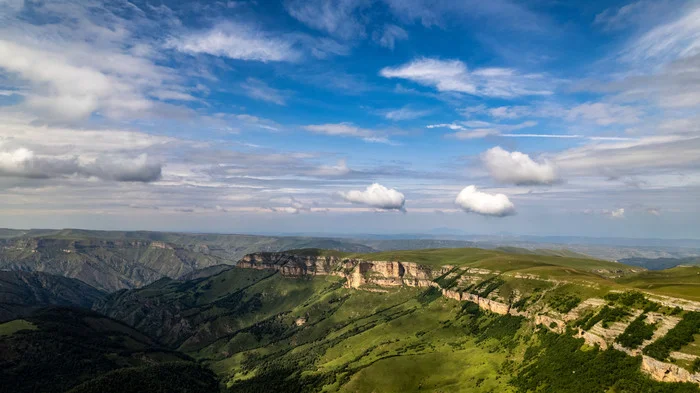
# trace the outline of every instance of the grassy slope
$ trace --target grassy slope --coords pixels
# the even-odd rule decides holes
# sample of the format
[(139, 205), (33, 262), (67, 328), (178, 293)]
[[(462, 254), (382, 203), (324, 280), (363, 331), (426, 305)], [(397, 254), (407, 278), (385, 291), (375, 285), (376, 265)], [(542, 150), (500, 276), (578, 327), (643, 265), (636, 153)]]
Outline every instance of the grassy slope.
[(20, 331), (31, 330), (35, 330), (37, 329), (36, 325), (30, 322), (20, 319), (11, 321), (0, 324), (0, 336), (8, 336)]
[(409, 262), (413, 262), (424, 265), (436, 267), (447, 265), (491, 268), (496, 270), (505, 271), (535, 267), (545, 267), (552, 266), (567, 267), (585, 270), (609, 270), (614, 271), (618, 270), (629, 271), (636, 268), (618, 263), (589, 258), (573, 257), (553, 255), (540, 255), (533, 252), (523, 253), (514, 253), (496, 250), (490, 250), (474, 248), (455, 248), (453, 249), (435, 249), (390, 251), (373, 253), (344, 253), (321, 250), (301, 250), (297, 252), (308, 255), (332, 255), (350, 258), (358, 258), (372, 260), (395, 260)]
[[(532, 327), (528, 324), (512, 326), (513, 320), (491, 314), (465, 311), (471, 303), (460, 303), (422, 289), (404, 287), (381, 293), (345, 289), (337, 276), (322, 276), (311, 279), (288, 278), (266, 271), (247, 269), (232, 269), (218, 275), (185, 283), (163, 280), (136, 292), (151, 300), (164, 299), (177, 305), (177, 310), (199, 328), (194, 337), (183, 341), (179, 348), (208, 364), (236, 393), (269, 391), (271, 386), (286, 392), (363, 392), (462, 391), (467, 392), (514, 391), (508, 380), (519, 371), (511, 363), (522, 361), (526, 349), (532, 345)], [(625, 270), (627, 266), (597, 260), (518, 254), (473, 249), (354, 254), (318, 250), (297, 251), (309, 255), (332, 255), (373, 259), (397, 259), (436, 266), (448, 263), (464, 267), (479, 267), (508, 272), (539, 274), (570, 282), (558, 285), (549, 281), (517, 278), (512, 275), (501, 275), (500, 296), (516, 293), (536, 296), (549, 289), (545, 296), (574, 295), (582, 299), (593, 296), (601, 296), (611, 289), (623, 289), (623, 285), (595, 273), (597, 269)], [(630, 378), (646, 381), (639, 371), (638, 361), (618, 361)], [(541, 366), (541, 378), (546, 378), (547, 367)], [(633, 280), (638, 274), (626, 272)], [(605, 355), (595, 362), (605, 362)]]
[[(538, 255), (533, 252), (523, 254), (507, 252), (503, 250), (490, 250), (470, 248), (436, 249), (393, 251), (365, 254), (310, 249), (294, 251), (307, 255), (330, 255), (348, 258), (359, 258), (371, 260), (396, 260), (436, 267), (447, 265), (488, 269), (504, 273), (534, 274), (546, 279), (563, 280), (575, 283), (592, 284), (599, 289), (577, 287), (572, 289), (585, 298), (593, 296), (602, 296), (610, 290), (639, 289), (662, 295), (673, 296), (691, 300), (700, 301), (700, 267), (680, 267), (659, 271), (642, 271), (637, 267), (602, 260), (563, 256)], [(503, 276), (505, 280), (511, 282), (514, 287), (523, 286), (522, 280), (514, 279)], [(515, 252), (519, 249), (508, 250)]]
[(671, 269), (658, 271), (645, 271), (632, 276), (618, 279), (617, 282), (626, 286), (656, 293), (663, 295), (685, 298), (691, 300), (700, 301), (700, 267), (676, 267)]

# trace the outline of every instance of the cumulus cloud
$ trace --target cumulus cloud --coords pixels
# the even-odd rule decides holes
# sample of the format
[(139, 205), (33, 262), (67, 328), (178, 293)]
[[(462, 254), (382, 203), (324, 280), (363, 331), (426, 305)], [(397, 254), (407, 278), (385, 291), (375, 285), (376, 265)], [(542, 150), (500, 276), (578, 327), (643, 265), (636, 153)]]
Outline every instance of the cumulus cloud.
[(550, 161), (537, 162), (531, 159), (529, 155), (517, 151), (509, 152), (498, 146), (486, 151), (481, 158), (492, 177), (501, 182), (519, 185), (544, 184), (546, 185), (554, 183), (558, 180), (557, 172), (555, 166)]
[(548, 95), (553, 94), (551, 90), (541, 87), (546, 84), (542, 75), (532, 74), (521, 74), (510, 68), (483, 68), (469, 71), (465, 63), (458, 60), (445, 60), (426, 58), (420, 58), (400, 66), (383, 68), (379, 74), (386, 78), (396, 78), (410, 80), (422, 85), (432, 87), (441, 92), (456, 92), (480, 96), (508, 98), (531, 95)]
[(150, 159), (147, 154), (142, 154), (135, 158), (119, 157), (110, 157), (112, 158), (101, 157), (94, 161), (81, 167), (81, 172), (87, 175), (97, 177), (101, 179), (118, 181), (123, 182), (152, 182), (160, 179), (162, 174), (162, 168), (161, 164)]
[(94, 177), (105, 180), (111, 180), (123, 182), (151, 182), (160, 179), (162, 170), (161, 164), (150, 160), (145, 153), (135, 158), (120, 157), (102, 158), (92, 161), (81, 160), (79, 156), (67, 157), (56, 157), (37, 155), (31, 150), (24, 148), (19, 148), (11, 151), (0, 151), (0, 176), (31, 178), (52, 178), (66, 176), (77, 176)]
[(405, 195), (394, 189), (389, 189), (377, 183), (374, 183), (366, 188), (364, 191), (354, 190), (341, 193), (342, 198), (350, 203), (367, 205), (378, 209), (387, 210), (392, 210), (405, 211)]
[(495, 194), (491, 194), (479, 191), (476, 186), (471, 185), (464, 188), (458, 195), (455, 200), (455, 204), (462, 208), (465, 212), (471, 212), (487, 216), (503, 217), (516, 214), (515, 206), (506, 195), (499, 193)]

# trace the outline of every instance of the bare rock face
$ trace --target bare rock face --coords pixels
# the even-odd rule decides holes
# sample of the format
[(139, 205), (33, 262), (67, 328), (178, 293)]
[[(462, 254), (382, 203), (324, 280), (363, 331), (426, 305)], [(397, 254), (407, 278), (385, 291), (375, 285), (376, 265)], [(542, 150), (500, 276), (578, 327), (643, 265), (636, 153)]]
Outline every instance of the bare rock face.
[(281, 253), (258, 253), (247, 255), (238, 262), (237, 267), (243, 268), (279, 270), (282, 275), (292, 277), (299, 277), (313, 275), (337, 275), (345, 277), (349, 288), (359, 288), (366, 285), (375, 285), (385, 287), (409, 286), (422, 287), (430, 286), (434, 275), (432, 269), (414, 263), (394, 261), (370, 261), (355, 259), (343, 259), (332, 256), (309, 256)]
[(654, 380), (665, 382), (689, 382), (700, 383), (700, 373), (691, 374), (690, 372), (676, 365), (659, 361), (648, 356), (642, 356), (642, 371), (650, 375)]
[(566, 325), (564, 321), (543, 314), (539, 314), (534, 316), (534, 323), (538, 326), (540, 324), (557, 333), (563, 333)]

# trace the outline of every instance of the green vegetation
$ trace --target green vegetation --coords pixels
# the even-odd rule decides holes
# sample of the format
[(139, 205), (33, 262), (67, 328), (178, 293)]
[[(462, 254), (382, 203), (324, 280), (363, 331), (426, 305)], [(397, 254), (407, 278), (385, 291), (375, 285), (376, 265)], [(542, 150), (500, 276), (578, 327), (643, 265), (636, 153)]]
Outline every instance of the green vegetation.
[(664, 393), (669, 392), (698, 392), (697, 385), (690, 383), (675, 383), (655, 382), (640, 372), (640, 357), (630, 357), (623, 353), (612, 349), (604, 351), (594, 348), (584, 351), (580, 350), (584, 339), (576, 339), (568, 335), (560, 335), (540, 330), (537, 336), (539, 344), (529, 348), (524, 359), (534, 359), (520, 371), (513, 381), (513, 385), (522, 393), (533, 392), (565, 392), (569, 393), (612, 392)]
[(124, 368), (112, 371), (84, 383), (68, 391), (68, 393), (139, 393), (143, 392), (154, 393), (213, 393), (219, 391), (219, 383), (215, 375), (208, 369), (191, 362), (168, 362), (159, 364)]
[(666, 360), (671, 351), (676, 351), (680, 349), (685, 345), (693, 341), (696, 334), (700, 333), (700, 312), (687, 312), (681, 321), (663, 337), (644, 348), (643, 353), (660, 360)]
[(660, 309), (660, 304), (649, 300), (643, 294), (638, 291), (629, 291), (620, 293), (618, 292), (606, 294), (604, 298), (612, 303), (616, 303), (624, 307), (629, 308), (641, 309), (645, 312), (656, 311)]
[(562, 267), (579, 269), (585, 271), (592, 271), (629, 272), (634, 268), (619, 263), (604, 261), (591, 258), (567, 257), (552, 255), (540, 255), (532, 253), (523, 254), (472, 248), (454, 248), (452, 249), (434, 249), (390, 251), (375, 253), (354, 253), (342, 254), (348, 258), (361, 258), (371, 260), (394, 260), (418, 263), (424, 265), (437, 267), (447, 265), (451, 265), (460, 267), (467, 266), (497, 270), (501, 272), (539, 267)]
[(631, 322), (623, 333), (615, 339), (616, 341), (625, 347), (633, 349), (637, 348), (646, 340), (651, 339), (656, 328), (656, 324), (648, 324), (645, 322), (646, 318), (646, 314), (642, 314)]
[(47, 393), (64, 392), (80, 383), (100, 376), (113, 370), (128, 367), (137, 367), (171, 361), (192, 361), (185, 355), (160, 348), (149, 338), (121, 323), (89, 311), (63, 308), (51, 308), (38, 311), (25, 319), (36, 328), (32, 330), (20, 330), (11, 335), (0, 336), (0, 352), (2, 356), (0, 371), (1, 390), (16, 393)]
[(577, 306), (581, 302), (580, 298), (574, 295), (566, 294), (557, 294), (548, 298), (548, 305), (554, 310), (563, 314), (567, 313)]
[(685, 298), (691, 300), (700, 301), (700, 269), (697, 265), (692, 267), (676, 267), (671, 269), (659, 271), (647, 271), (632, 275), (620, 278), (617, 282), (628, 287), (657, 293), (663, 295)]
[(610, 324), (621, 320), (629, 314), (625, 309), (609, 307), (606, 304), (598, 313), (587, 316), (576, 322), (576, 326), (580, 326), (584, 330), (589, 330), (598, 323), (602, 321), (602, 327), (607, 328)]
[(32, 323), (21, 319), (17, 319), (19, 320), (15, 320), (0, 324), (0, 336), (4, 336), (11, 335), (17, 332), (27, 330), (36, 330), (37, 326)]

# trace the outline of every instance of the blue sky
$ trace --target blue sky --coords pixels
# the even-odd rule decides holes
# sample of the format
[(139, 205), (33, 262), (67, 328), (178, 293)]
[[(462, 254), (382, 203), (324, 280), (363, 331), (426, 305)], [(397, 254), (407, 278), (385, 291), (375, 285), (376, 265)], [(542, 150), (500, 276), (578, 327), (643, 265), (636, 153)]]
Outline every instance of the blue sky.
[(209, 2), (181, 1), (36, 1), (0, 0), (0, 194), (0, 227), (67, 227), (244, 232), (404, 233), (450, 228), (470, 233), (700, 238), (700, 125), (700, 4), (694, 1), (454, 1), (443, 0), (231, 1)]

